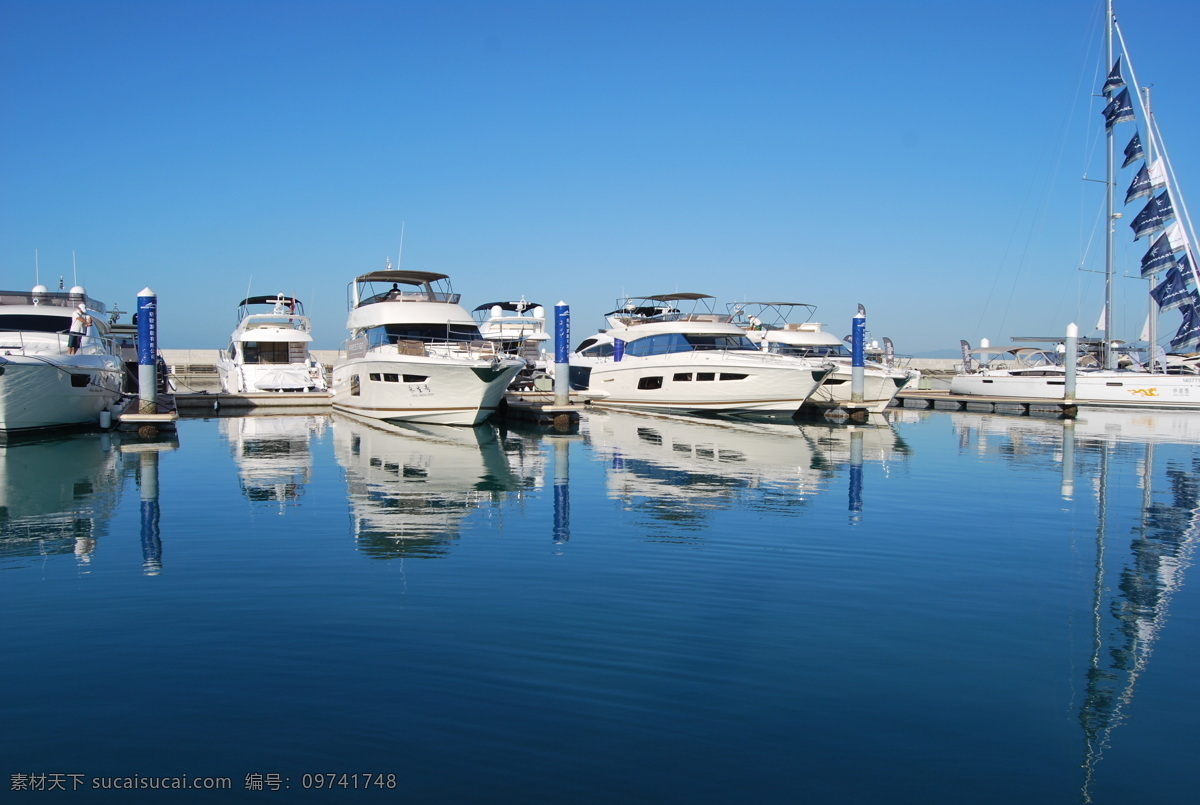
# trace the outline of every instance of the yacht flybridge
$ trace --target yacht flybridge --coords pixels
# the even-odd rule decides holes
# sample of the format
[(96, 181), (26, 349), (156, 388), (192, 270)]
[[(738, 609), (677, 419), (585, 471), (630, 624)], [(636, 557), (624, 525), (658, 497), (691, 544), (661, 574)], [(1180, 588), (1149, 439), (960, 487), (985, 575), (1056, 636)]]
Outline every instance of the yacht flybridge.
[(755, 415), (793, 415), (832, 369), (832, 364), (762, 352), (728, 316), (713, 311), (713, 296), (695, 293), (677, 293), (618, 300), (618, 308), (606, 315), (609, 327), (582, 341), (570, 359), (571, 387), (591, 392), (594, 405), (640, 410), (732, 416)]
[(350, 335), (333, 366), (333, 408), (375, 419), (461, 425), (477, 425), (497, 409), (510, 382), (525, 364), (520, 358), (504, 355), (495, 342), (484, 339), (470, 313), (463, 307), (446, 274), (390, 269), (358, 275), (348, 286), (349, 315), (347, 325)]

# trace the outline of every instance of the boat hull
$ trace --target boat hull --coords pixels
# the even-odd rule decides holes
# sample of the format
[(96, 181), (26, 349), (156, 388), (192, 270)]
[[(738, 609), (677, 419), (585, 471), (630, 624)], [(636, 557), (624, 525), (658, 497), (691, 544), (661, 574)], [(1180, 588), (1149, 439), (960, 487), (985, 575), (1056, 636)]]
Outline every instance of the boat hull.
[(587, 381), (588, 389), (598, 395), (593, 401), (594, 405), (623, 409), (733, 416), (744, 415), (794, 415), (816, 389), (825, 375), (825, 370), (798, 366), (786, 360), (759, 353), (714, 351), (710, 352), (688, 352), (642, 357), (625, 355), (621, 361), (600, 361), (591, 365)]
[(341, 358), (333, 367), (332, 404), (335, 409), (379, 420), (473, 426), (483, 421), (497, 409), (509, 384), (525, 363), (513, 359), (475, 360), (438, 359), (393, 354), (383, 355), (369, 353), (365, 358)]
[[(870, 413), (882, 413), (891, 405), (899, 391), (909, 383), (911, 377), (908, 373), (886, 370), (873, 367), (864, 367), (863, 400), (857, 404), (865, 406)], [(836, 408), (851, 404), (853, 400), (852, 367), (839, 366), (821, 383), (804, 405), (825, 408)]]
[[(1170, 375), (1139, 372), (1094, 370), (1077, 373), (1075, 400), (1083, 404), (1119, 407), (1200, 409), (1200, 375)], [(998, 374), (957, 375), (950, 383), (950, 393), (962, 395), (1059, 401), (1065, 398), (1065, 378), (1061, 375), (1052, 375), (1028, 377)]]
[(119, 359), (111, 356), (79, 356), (73, 361), (6, 356), (0, 366), (0, 432), (16, 432), (97, 423), (101, 412), (119, 401), (123, 372)]

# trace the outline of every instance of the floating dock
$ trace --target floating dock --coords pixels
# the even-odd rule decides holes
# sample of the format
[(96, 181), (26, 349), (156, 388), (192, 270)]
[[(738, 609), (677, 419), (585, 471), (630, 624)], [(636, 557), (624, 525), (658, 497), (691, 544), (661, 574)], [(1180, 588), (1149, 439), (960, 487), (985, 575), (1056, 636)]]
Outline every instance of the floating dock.
[(1051, 400), (1039, 398), (992, 397), (977, 395), (960, 395), (952, 394), (947, 390), (903, 390), (896, 396), (896, 405), (907, 408), (927, 408), (957, 410), (968, 410), (969, 405), (977, 406), (987, 410), (1001, 412), (1010, 411), (1027, 415), (1037, 412), (1056, 412), (1063, 418), (1075, 418), (1078, 414), (1081, 403), (1077, 401)]
[(192, 416), (201, 416), (209, 413), (230, 410), (246, 411), (252, 409), (258, 411), (265, 409), (278, 410), (282, 412), (298, 408), (311, 409), (331, 409), (331, 395), (327, 392), (270, 392), (239, 394), (204, 391), (200, 392), (175, 395), (176, 410)]

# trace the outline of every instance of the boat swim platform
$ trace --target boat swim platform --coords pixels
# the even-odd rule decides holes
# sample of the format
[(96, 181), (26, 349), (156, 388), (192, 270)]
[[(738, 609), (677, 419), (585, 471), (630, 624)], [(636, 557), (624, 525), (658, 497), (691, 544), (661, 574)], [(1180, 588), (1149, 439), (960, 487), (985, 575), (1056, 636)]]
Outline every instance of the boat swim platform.
[(895, 407), (952, 410), (972, 410), (967, 406), (975, 406), (982, 410), (1000, 413), (1016, 413), (1025, 415), (1055, 413), (1062, 418), (1076, 418), (1080, 408), (1087, 404), (1076, 400), (1049, 400), (1042, 398), (995, 397), (979, 395), (962, 395), (952, 394), (947, 390), (902, 390), (895, 398)]

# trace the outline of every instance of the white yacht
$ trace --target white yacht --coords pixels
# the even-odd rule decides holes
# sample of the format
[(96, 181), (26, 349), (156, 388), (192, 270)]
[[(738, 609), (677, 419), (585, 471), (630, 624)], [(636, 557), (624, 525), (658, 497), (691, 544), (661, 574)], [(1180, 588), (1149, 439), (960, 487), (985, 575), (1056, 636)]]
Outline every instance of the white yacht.
[[(825, 408), (836, 408), (852, 402), (852, 356), (844, 341), (825, 329), (823, 324), (811, 320), (816, 306), (804, 303), (780, 302), (746, 302), (730, 304), (730, 309), (735, 321), (760, 348), (768, 352), (831, 362), (835, 367), (805, 404)], [(920, 376), (917, 372), (894, 367), (894, 354), (877, 346), (873, 353), (879, 360), (864, 360), (863, 404), (873, 413), (881, 413), (888, 408), (899, 391), (915, 383)]]
[(546, 310), (544, 306), (529, 302), (522, 296), (519, 300), (486, 303), (474, 309), (473, 315), (485, 340), (494, 341), (502, 352), (522, 358), (526, 365), (512, 385), (530, 386), (538, 376), (543, 376), (547, 373), (550, 361), (544, 350), (544, 344), (552, 338), (546, 329)]
[(245, 394), (287, 392), (326, 392), (328, 388), (321, 365), (310, 353), (311, 325), (299, 299), (281, 293), (274, 296), (252, 296), (241, 301), (237, 311), (238, 322), (228, 347), (218, 358), (216, 366), (223, 391), (230, 394)]
[[(610, 327), (584, 340), (570, 357), (571, 387), (590, 392), (596, 405), (640, 410), (733, 416), (752, 415), (794, 415), (832, 369), (830, 364), (762, 352), (728, 316), (712, 312), (712, 296), (690, 292), (625, 299), (607, 317)], [(690, 307), (690, 312), (682, 312), (679, 306)]]
[[(1059, 349), (1022, 346), (971, 348), (963, 341), (963, 361), (959, 371), (950, 382), (950, 393), (998, 398), (1061, 400), (1065, 397), (1066, 369)], [(1200, 374), (1150, 373), (1127, 357), (1118, 359), (1123, 368), (1109, 369), (1098, 368), (1103, 357), (1085, 352), (1077, 361), (1075, 399), (1080, 403), (1117, 407), (1200, 408)]]
[[(121, 398), (124, 368), (110, 337), (105, 305), (87, 296), (85, 289), (77, 285), (67, 292), (50, 292), (40, 284), (30, 292), (0, 291), (0, 434), (98, 422), (102, 411), (113, 408)], [(75, 313), (86, 314), (90, 322), (85, 331), (71, 333)]]
[(349, 337), (333, 366), (333, 408), (376, 419), (460, 425), (477, 425), (497, 409), (509, 384), (525, 364), (522, 359), (504, 355), (495, 342), (483, 339), (477, 325), (452, 289), (447, 274), (389, 269), (361, 275), (349, 284)]

